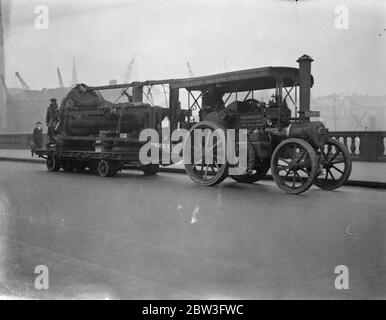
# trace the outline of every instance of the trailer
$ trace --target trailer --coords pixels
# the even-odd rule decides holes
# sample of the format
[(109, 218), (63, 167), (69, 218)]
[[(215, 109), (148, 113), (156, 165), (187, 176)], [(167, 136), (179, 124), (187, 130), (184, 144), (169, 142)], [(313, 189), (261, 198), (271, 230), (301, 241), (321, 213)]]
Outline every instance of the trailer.
[(96, 172), (103, 177), (110, 177), (116, 175), (121, 169), (135, 169), (142, 170), (146, 176), (158, 173), (159, 163), (152, 163), (144, 164), (139, 159), (140, 148), (148, 142), (139, 140), (142, 129), (151, 128), (160, 133), (162, 119), (169, 113), (166, 109), (146, 103), (130, 101), (116, 104), (109, 102), (96, 90), (82, 84), (74, 87), (70, 93), (64, 98), (56, 115), (55, 128), (51, 131), (56, 134), (51, 136), (45, 148), (33, 151), (40, 157), (46, 159), (46, 164), (48, 171), (58, 171), (62, 169), (66, 172), (82, 172), (86, 170)]

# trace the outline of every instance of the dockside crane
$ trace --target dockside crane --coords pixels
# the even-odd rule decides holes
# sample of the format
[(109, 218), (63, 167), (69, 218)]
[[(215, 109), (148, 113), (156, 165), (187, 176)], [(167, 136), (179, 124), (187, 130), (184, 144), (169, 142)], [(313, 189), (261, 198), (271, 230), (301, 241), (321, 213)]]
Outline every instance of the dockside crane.
[(11, 95), (7, 85), (6, 84), (5, 80), (3, 76), (4, 75), (0, 75), (0, 78), (4, 89), (4, 93), (5, 92), (7, 97)]
[(127, 68), (127, 69), (123, 83), (125, 83), (125, 84), (129, 82), (133, 69), (134, 64), (136, 56), (135, 54), (132, 59), (131, 59)]
[(57, 67), (57, 73), (59, 85), (60, 88), (64, 88), (64, 84), (63, 80), (59, 67)]
[(38, 108), (34, 99), (32, 95), (31, 94), (31, 89), (21, 76), (19, 72), (15, 72), (15, 75), (20, 82), (22, 86), (25, 91), (27, 97), (31, 104), (31, 106), (36, 113), (38, 114)]
[(191, 68), (191, 66), (189, 62), (186, 63), (188, 70), (188, 72), (190, 77), (194, 77), (194, 74)]
[(15, 76), (17, 77), (20, 82), (22, 86), (25, 91), (29, 91), (31, 90), (30, 88), (21, 76), (19, 72), (15, 72)]

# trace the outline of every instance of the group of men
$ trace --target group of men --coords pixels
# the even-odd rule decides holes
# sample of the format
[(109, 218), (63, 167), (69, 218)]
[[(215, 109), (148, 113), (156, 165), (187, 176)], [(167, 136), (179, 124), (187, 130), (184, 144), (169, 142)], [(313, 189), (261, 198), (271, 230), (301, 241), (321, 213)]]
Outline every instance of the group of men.
[[(57, 116), (58, 108), (57, 99), (55, 98), (51, 98), (49, 107), (47, 108), (46, 117), (46, 124), (48, 128), (48, 132), (47, 132), (50, 139), (53, 137), (56, 124), (57, 124)], [(32, 157), (35, 149), (39, 149), (43, 147), (43, 131), (42, 124), (39, 120), (36, 124), (36, 126), (33, 131), (32, 138), (32, 143), (33, 143), (31, 151)]]

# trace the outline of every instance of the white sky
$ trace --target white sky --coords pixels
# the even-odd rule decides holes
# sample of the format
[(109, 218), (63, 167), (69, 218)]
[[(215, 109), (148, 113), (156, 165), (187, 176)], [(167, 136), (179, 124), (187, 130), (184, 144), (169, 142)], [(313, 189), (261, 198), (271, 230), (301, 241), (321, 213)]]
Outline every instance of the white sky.
[[(186, 62), (190, 62), (195, 76), (234, 70), (272, 65), (297, 66), (296, 59), (305, 52), (315, 59), (312, 72), (315, 78), (313, 93), (317, 95), (335, 92), (350, 92), (376, 94), (386, 94), (386, 0), (305, 0), (296, 2), (292, 0), (124, 0), (3, 0), (5, 20), (6, 80), (10, 87), (16, 86), (14, 71), (19, 71), (30, 86), (35, 89), (59, 86), (55, 68), (59, 65), (66, 85), (71, 81), (72, 57), (76, 59), (78, 80), (91, 85), (107, 84), (110, 79), (123, 80), (129, 62), (136, 53), (136, 62), (131, 80), (188, 77)], [(34, 11), (37, 4), (46, 4), (49, 10), (49, 30), (37, 30), (34, 26), (36, 15)], [(349, 8), (349, 30), (336, 30), (334, 23), (336, 16), (333, 9), (342, 3)]]

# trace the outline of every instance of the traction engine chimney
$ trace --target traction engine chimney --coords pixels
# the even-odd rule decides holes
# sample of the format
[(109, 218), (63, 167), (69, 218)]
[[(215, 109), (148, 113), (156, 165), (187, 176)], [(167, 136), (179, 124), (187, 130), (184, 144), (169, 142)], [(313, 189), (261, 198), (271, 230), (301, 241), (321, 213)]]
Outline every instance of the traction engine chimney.
[(300, 105), (299, 112), (301, 118), (309, 120), (310, 102), (310, 90), (312, 85), (311, 74), (311, 62), (314, 61), (310, 56), (304, 54), (304, 55), (300, 57), (297, 61), (299, 64), (299, 77), (300, 99)]

